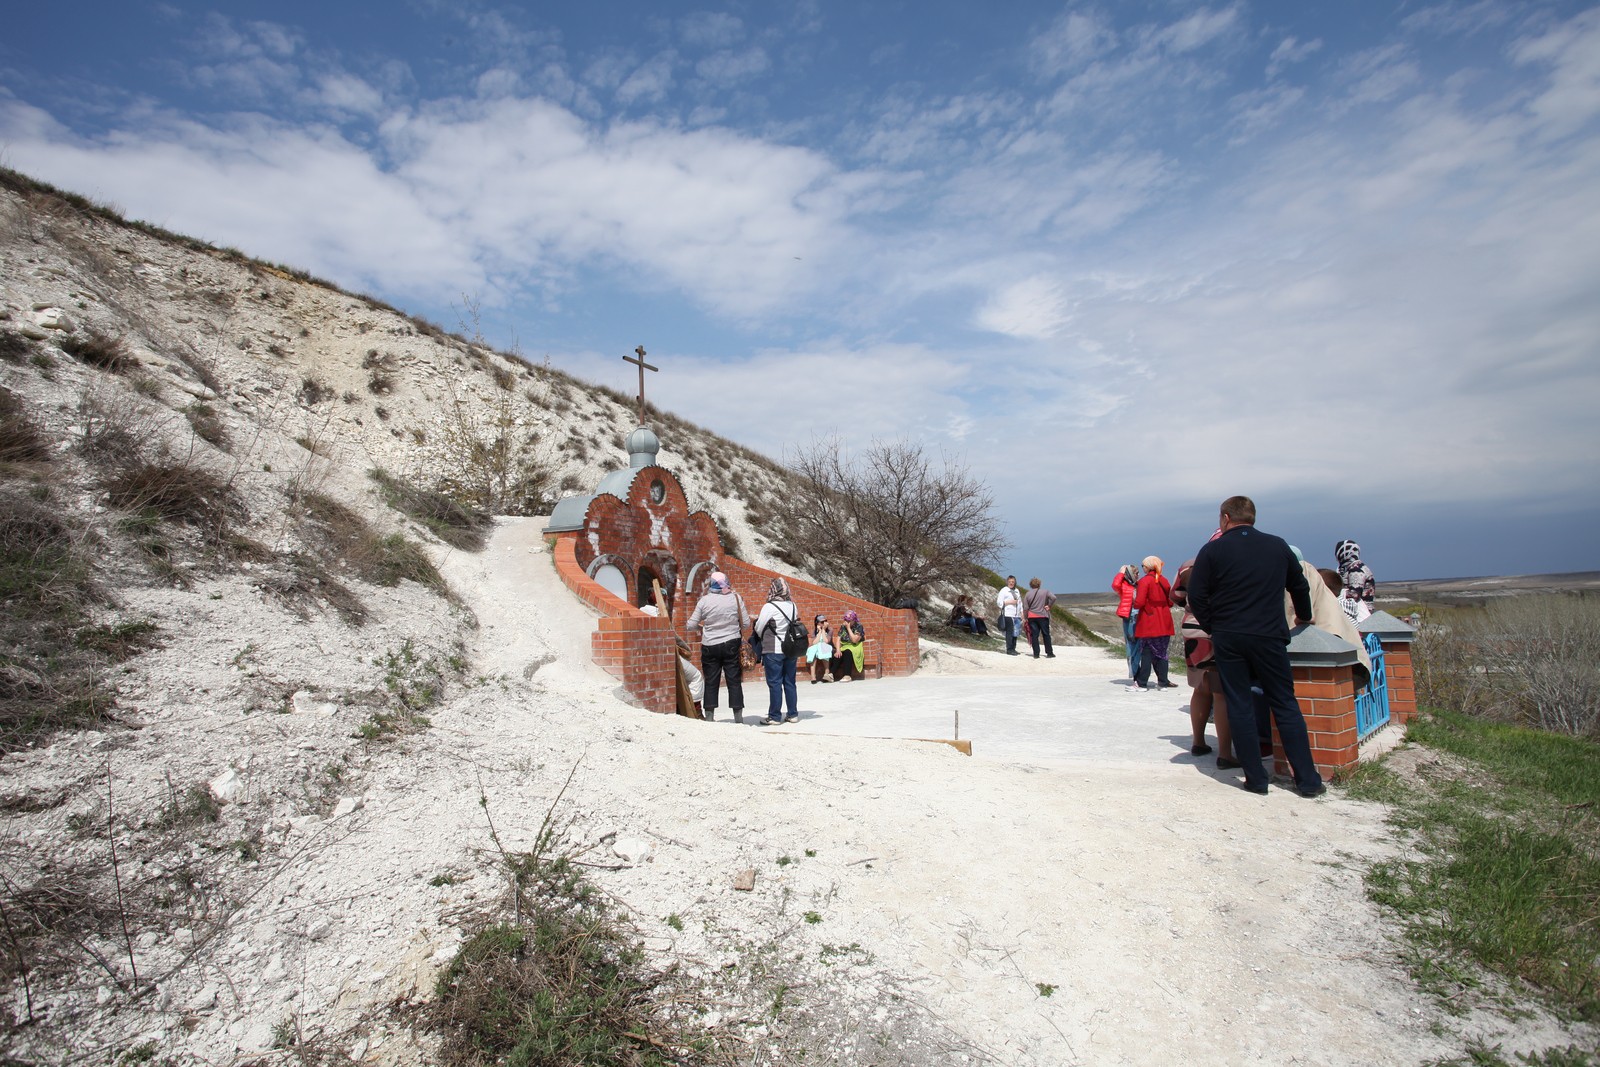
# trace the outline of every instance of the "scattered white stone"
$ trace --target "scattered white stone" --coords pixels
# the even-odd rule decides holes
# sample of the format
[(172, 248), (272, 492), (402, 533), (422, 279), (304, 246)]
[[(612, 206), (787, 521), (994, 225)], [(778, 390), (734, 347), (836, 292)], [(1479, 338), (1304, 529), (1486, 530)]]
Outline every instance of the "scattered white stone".
[(332, 929), (332, 922), (324, 917), (313, 922), (306, 930), (306, 938), (313, 941), (319, 941), (325, 938)]
[(616, 840), (612, 846), (613, 854), (632, 865), (637, 865), (647, 861), (650, 857), (652, 849), (650, 843), (639, 838), (629, 837), (623, 837)]
[(214, 798), (220, 803), (231, 803), (238, 799), (244, 788), (244, 783), (235, 770), (230, 768), (208, 782), (208, 786)]
[(219, 991), (215, 984), (208, 984), (203, 987), (190, 1002), (189, 1006), (191, 1010), (200, 1011), (208, 1011), (215, 1007)]
[(358, 797), (343, 797), (337, 803), (331, 815), (331, 819), (336, 820), (346, 816), (363, 807), (364, 803), (363, 799)]
[(334, 703), (317, 700), (314, 695), (307, 691), (302, 690), (294, 693), (291, 699), (292, 708), (295, 713), (323, 717), (331, 717), (338, 711), (337, 707)]
[(36, 325), (45, 330), (71, 331), (75, 328), (72, 320), (58, 307), (48, 307), (37, 312), (34, 317)]

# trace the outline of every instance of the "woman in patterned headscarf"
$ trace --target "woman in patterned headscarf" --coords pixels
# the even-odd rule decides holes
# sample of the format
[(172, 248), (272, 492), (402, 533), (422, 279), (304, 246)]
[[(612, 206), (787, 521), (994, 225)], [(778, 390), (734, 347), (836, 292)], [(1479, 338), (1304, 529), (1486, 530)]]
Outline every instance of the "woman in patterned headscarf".
[(1375, 600), (1375, 583), (1373, 574), (1361, 559), (1360, 546), (1351, 539), (1338, 541), (1334, 550), (1342, 585), (1340, 596), (1341, 606), (1347, 616), (1357, 623), (1372, 614), (1372, 605)]

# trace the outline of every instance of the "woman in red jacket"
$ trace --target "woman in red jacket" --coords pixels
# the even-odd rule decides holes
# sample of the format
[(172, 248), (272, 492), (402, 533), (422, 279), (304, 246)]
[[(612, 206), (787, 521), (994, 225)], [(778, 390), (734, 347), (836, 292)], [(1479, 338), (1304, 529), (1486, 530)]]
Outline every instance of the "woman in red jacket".
[(1177, 687), (1169, 679), (1168, 672), (1170, 639), (1174, 632), (1170, 583), (1161, 575), (1162, 559), (1149, 555), (1142, 563), (1146, 573), (1137, 584), (1133, 607), (1137, 612), (1134, 631), (1140, 643), (1140, 655), (1134, 682), (1129, 692), (1148, 692), (1149, 673), (1153, 663), (1160, 689)]
[(1130, 684), (1134, 682), (1139, 659), (1139, 642), (1134, 633), (1135, 617), (1133, 611), (1139, 568), (1134, 564), (1127, 564), (1113, 577), (1112, 590), (1118, 594), (1117, 616), (1122, 620), (1125, 643), (1125, 652), (1128, 669), (1127, 680)]

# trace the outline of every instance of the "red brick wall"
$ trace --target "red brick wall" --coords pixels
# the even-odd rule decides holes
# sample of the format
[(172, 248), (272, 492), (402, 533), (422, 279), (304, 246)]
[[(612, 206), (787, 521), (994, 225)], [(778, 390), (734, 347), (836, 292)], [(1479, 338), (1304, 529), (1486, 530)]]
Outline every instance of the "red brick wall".
[[(915, 611), (889, 609), (829, 588), (784, 575), (803, 621), (809, 626), (816, 614), (825, 614), (836, 629), (846, 610), (856, 610), (866, 630), (865, 659), (868, 664), (878, 664), (884, 676), (904, 676), (912, 674), (918, 666), (920, 654), (918, 622)], [(780, 574), (727, 556), (722, 558), (722, 569), (745, 601), (753, 618), (767, 598), (771, 579)]]
[[(1320, 772), (1330, 776), (1354, 766), (1357, 761), (1358, 745), (1358, 729), (1355, 708), (1355, 687), (1352, 669), (1348, 666), (1336, 667), (1293, 666), (1296, 697), (1306, 723), (1313, 759)], [(1292, 773), (1274, 726), (1274, 751), (1278, 773)]]
[(603, 614), (591, 639), (593, 661), (620, 681), (625, 690), (649, 710), (668, 714), (676, 712), (676, 643), (669, 620), (651, 617), (619, 599), (586, 575), (577, 560), (578, 531), (556, 535), (552, 548), (558, 574), (570, 590)]
[(1385, 671), (1389, 693), (1391, 721), (1404, 724), (1416, 717), (1417, 711), (1413, 667), (1409, 642), (1384, 642)]

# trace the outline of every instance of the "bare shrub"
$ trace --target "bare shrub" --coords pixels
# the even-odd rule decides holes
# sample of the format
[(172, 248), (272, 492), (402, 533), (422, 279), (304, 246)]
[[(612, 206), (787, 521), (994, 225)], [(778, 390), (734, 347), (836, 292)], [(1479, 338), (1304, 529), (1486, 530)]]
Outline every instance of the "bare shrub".
[(103, 656), (75, 644), (72, 636), (84, 623), (92, 606), (102, 599), (92, 578), (80, 532), (56, 516), (46, 505), (21, 492), (0, 488), (0, 751), (9, 751), (55, 731), (101, 724), (110, 713), (114, 699), (103, 681)]
[(346, 624), (356, 627), (364, 625), (370, 614), (363, 601), (328, 570), (319, 559), (309, 553), (291, 552), (278, 559), (278, 566), (254, 582), (258, 590), (302, 618), (308, 618), (312, 609), (321, 605), (331, 607)]
[(1446, 627), (1425, 625), (1416, 646), (1418, 693), (1425, 705), (1458, 707), (1470, 713), (1576, 736), (1600, 737), (1600, 600), (1589, 596), (1553, 594), (1504, 598), (1487, 604), (1481, 611), (1457, 614)]
[(967, 583), (977, 575), (976, 567), (994, 560), (1007, 546), (990, 489), (963, 465), (946, 459), (937, 470), (922, 447), (906, 441), (872, 443), (855, 458), (849, 456), (841, 442), (830, 438), (800, 450), (791, 465), (799, 480), (782, 530), (764, 531), (775, 542), (811, 561), (843, 586), (876, 603), (890, 606), (922, 595), (930, 584)]
[(215, 408), (203, 402), (197, 402), (182, 409), (196, 436), (217, 448), (227, 451), (231, 442), (226, 429)]
[(22, 399), (8, 389), (0, 388), (0, 464), (37, 463), (49, 460), (53, 451), (50, 444), (38, 426), (28, 417)]
[(139, 462), (146, 451), (154, 448), (160, 438), (164, 422), (169, 417), (147, 405), (124, 403), (92, 386), (80, 396), (78, 407), (78, 450), (86, 457), (103, 467), (129, 466)]
[(363, 368), (369, 370), (368, 391), (375, 395), (387, 395), (392, 392), (395, 384), (393, 374), (395, 359), (392, 353), (380, 353), (376, 348), (368, 350), (362, 364)]
[(169, 457), (165, 460), (137, 463), (111, 473), (102, 483), (113, 506), (129, 511), (152, 514), (166, 521), (190, 525), (220, 535), (229, 523), (243, 518), (245, 514), (243, 503), (231, 486), (217, 474), (199, 465)]
[(122, 373), (140, 366), (139, 362), (129, 351), (121, 338), (113, 338), (96, 330), (89, 330), (83, 336), (75, 335), (65, 338), (61, 344), (62, 349), (83, 363), (114, 373)]
[(310, 406), (314, 406), (337, 397), (337, 391), (313, 376), (306, 376), (302, 381), (301, 387), (297, 395), (301, 401)]

